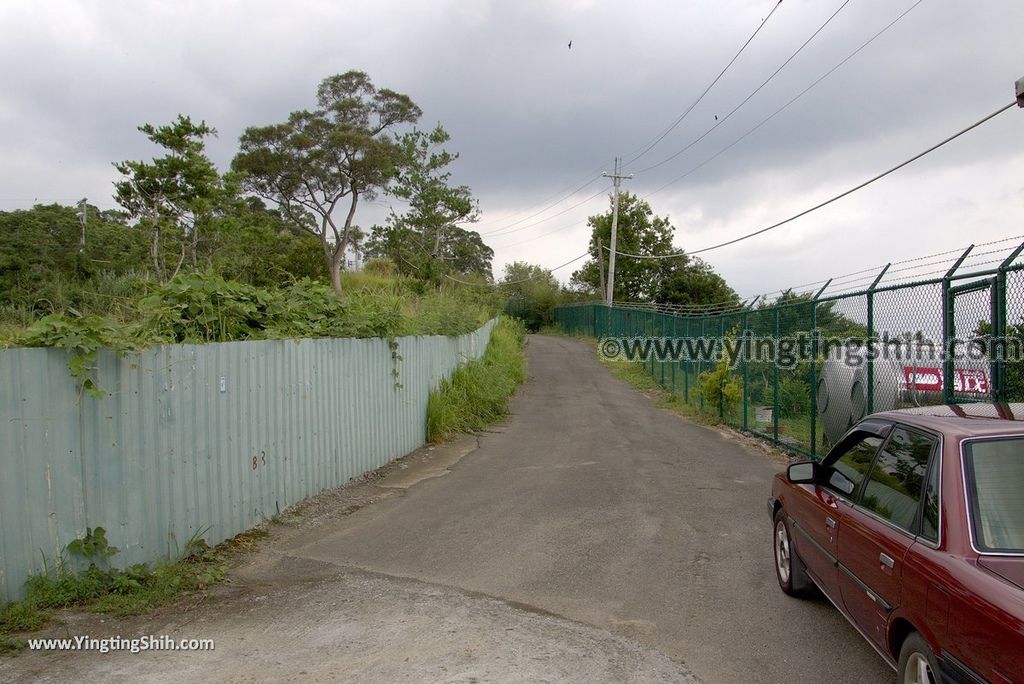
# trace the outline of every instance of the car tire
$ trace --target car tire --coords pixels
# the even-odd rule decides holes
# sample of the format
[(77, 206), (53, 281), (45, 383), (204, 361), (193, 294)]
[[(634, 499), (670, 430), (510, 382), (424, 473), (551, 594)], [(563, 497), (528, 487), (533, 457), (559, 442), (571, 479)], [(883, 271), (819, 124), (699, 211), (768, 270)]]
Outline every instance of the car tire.
[(782, 591), (791, 596), (800, 597), (805, 597), (813, 593), (814, 584), (806, 574), (805, 566), (793, 547), (789, 526), (784, 510), (780, 508), (774, 516), (773, 537), (773, 549), (774, 565), (778, 582)]
[(936, 658), (930, 646), (918, 632), (911, 632), (904, 640), (900, 650), (898, 666), (898, 684), (938, 684), (941, 680), (940, 672)]

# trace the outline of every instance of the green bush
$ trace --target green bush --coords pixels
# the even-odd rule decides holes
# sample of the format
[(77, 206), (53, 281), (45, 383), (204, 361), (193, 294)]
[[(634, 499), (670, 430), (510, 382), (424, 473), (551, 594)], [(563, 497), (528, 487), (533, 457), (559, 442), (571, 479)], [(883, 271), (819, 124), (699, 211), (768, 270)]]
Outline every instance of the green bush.
[(780, 417), (787, 417), (808, 416), (811, 409), (811, 391), (807, 382), (800, 377), (790, 374), (786, 374), (779, 380), (779, 403), (777, 410)]
[(742, 398), (742, 387), (739, 381), (732, 374), (728, 359), (724, 357), (716, 363), (714, 370), (702, 372), (698, 377), (698, 386), (705, 405), (723, 414), (727, 414), (738, 405)]
[[(403, 277), (392, 278), (371, 273), (348, 273), (343, 276), (343, 293), (341, 297), (322, 282), (304, 278), (282, 288), (264, 288), (225, 279), (211, 272), (179, 275), (163, 286), (125, 276), (107, 281), (107, 290), (124, 291), (131, 286), (146, 294), (131, 307), (131, 320), (85, 314), (71, 308), (46, 315), (25, 328), (0, 327), (0, 346), (59, 347), (69, 350), (69, 368), (84, 390), (101, 397), (102, 393), (92, 379), (98, 349), (107, 348), (120, 353), (137, 351), (158, 343), (199, 343), (270, 339), (326, 338), (393, 338), (408, 335), (460, 335), (473, 331), (498, 313), (500, 297), (493, 288), (451, 287), (416, 294), (417, 284)], [(31, 313), (12, 308), (9, 315), (31, 320)]]

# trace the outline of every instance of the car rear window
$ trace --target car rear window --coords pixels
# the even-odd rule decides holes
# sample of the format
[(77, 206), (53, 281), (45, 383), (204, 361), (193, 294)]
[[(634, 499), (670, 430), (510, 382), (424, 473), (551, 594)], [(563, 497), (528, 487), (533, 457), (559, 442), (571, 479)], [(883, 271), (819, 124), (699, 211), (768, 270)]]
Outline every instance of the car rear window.
[(969, 442), (965, 447), (965, 457), (974, 536), (980, 551), (1024, 553), (1024, 445), (1024, 438)]

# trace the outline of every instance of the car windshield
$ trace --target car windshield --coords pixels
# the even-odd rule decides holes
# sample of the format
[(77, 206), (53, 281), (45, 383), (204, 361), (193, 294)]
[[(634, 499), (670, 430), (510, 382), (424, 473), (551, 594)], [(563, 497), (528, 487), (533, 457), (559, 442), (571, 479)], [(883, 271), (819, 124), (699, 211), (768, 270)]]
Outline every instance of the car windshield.
[(965, 451), (968, 480), (968, 491), (971, 501), (973, 530), (979, 550), (991, 552), (1024, 552), (1024, 454), (1024, 438), (972, 442), (967, 444)]

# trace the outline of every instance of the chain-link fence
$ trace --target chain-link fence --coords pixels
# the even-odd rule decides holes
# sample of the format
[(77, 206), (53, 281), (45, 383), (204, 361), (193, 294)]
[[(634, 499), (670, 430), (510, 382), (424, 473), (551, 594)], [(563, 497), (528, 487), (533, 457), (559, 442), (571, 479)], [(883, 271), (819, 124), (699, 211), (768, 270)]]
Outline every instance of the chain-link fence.
[(920, 263), (899, 268), (881, 270), (840, 285), (834, 294), (824, 294), (832, 280), (816, 291), (799, 295), (787, 290), (774, 304), (711, 307), (702, 313), (695, 307), (660, 308), (655, 305), (617, 303), (613, 306), (595, 303), (560, 306), (555, 311), (556, 324), (567, 333), (597, 338), (601, 355), (617, 361), (640, 363), (657, 382), (687, 403), (718, 416), (725, 423), (762, 436), (791, 451), (817, 458), (860, 418), (874, 412), (915, 406), (987, 401), (1007, 403), (1024, 400), (1024, 264), (1012, 264), (1024, 249), (1022, 245), (997, 259), (978, 260), (1001, 250), (971, 254), (971, 248), (939, 270), (922, 271), (941, 262)]

